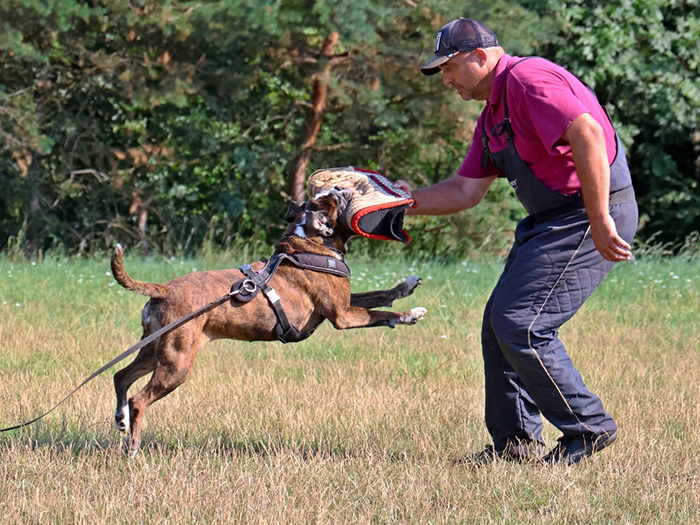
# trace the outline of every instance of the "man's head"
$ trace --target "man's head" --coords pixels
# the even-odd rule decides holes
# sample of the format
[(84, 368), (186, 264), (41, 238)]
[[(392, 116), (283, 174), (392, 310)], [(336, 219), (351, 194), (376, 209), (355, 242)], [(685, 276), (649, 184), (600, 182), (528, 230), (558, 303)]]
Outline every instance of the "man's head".
[(421, 66), (421, 72), (426, 75), (432, 75), (442, 71), (444, 84), (456, 90), (464, 100), (485, 100), (489, 97), (492, 77), (491, 73), (500, 58), (504, 53), (495, 34), (481, 22), (472, 19), (458, 18), (444, 26), (438, 31), (433, 58)]

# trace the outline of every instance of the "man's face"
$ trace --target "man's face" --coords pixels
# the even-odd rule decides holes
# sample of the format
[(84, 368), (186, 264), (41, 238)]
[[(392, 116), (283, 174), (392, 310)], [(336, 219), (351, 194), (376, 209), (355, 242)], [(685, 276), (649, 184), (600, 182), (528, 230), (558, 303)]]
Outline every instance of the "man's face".
[(482, 50), (475, 50), (470, 52), (461, 52), (457, 54), (440, 67), (443, 77), (443, 81), (444, 85), (458, 92), (462, 99), (466, 101), (473, 100), (487, 100), (490, 95), (490, 91), (483, 81), (488, 72)]

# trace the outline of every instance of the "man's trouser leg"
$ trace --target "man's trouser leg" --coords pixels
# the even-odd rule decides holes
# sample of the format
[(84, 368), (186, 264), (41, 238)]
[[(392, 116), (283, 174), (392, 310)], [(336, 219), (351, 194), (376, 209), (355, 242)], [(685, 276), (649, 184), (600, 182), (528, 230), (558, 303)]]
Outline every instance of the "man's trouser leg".
[[(533, 441), (542, 442), (541, 432), (543, 426), (539, 410), (525, 388), (520, 379), (501, 351), (499, 343), (491, 326), (492, 295), (486, 305), (482, 327), (482, 346), (485, 374), (485, 408), (487, 428), (494, 440), (494, 449), (499, 452), (505, 450), (508, 445), (518, 441)], [(511, 259), (508, 259), (501, 281), (507, 273)]]
[[(486, 307), (482, 336), (486, 382), (486, 422), (497, 450), (512, 438), (541, 440), (541, 421), (538, 416), (537, 409), (565, 435), (610, 432), (616, 429), (615, 420), (604, 410), (601, 400), (587, 389), (558, 336), (558, 328), (573, 315), (612, 269), (613, 264), (603, 259), (591, 240), (586, 212), (582, 210), (539, 225), (529, 218), (518, 224), (515, 242), (504, 271)], [(636, 225), (636, 204), (613, 207), (610, 212), (616, 222), (619, 234), (629, 242), (633, 238)]]

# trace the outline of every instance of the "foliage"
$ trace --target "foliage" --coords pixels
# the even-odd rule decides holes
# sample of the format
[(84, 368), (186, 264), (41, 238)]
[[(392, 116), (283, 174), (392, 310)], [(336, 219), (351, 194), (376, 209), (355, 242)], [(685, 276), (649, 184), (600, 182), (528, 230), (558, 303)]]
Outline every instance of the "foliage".
[[(171, 252), (190, 251), (208, 243), (223, 248), (241, 240), (271, 242), (280, 232), (287, 197), (285, 176), (289, 161), (297, 154), (305, 126), (320, 46), (327, 34), (338, 30), (341, 39), (332, 70), (329, 101), (310, 169), (340, 165), (364, 166), (411, 181), (428, 183), (449, 175), (463, 154), (477, 108), (459, 108), (435, 79), (423, 79), (416, 70), (432, 41), (433, 31), (459, 9), (457, 2), (391, 3), (300, 0), (286, 3), (233, 0), (213, 2), (131, 2), (9, 1), (0, 6), (3, 34), (0, 40), (0, 92), (4, 143), (0, 148), (0, 180), (8, 190), (0, 197), (2, 238), (29, 253), (60, 247), (71, 253), (101, 250), (117, 241)], [(464, 236), (449, 245), (480, 237), (477, 219), (424, 220), (426, 227), (438, 230), (454, 224)], [(526, 14), (510, 2), (498, 1), (502, 20)], [(451, 249), (435, 236), (427, 235), (415, 248)], [(474, 7), (476, 17), (494, 5), (481, 2)]]
[[(318, 71), (330, 60), (329, 94), (308, 169), (355, 164), (422, 186), (450, 176), (464, 155), (480, 106), (464, 103), (437, 79), (421, 77), (416, 68), (430, 53), (435, 29), (456, 15), (480, 18), (498, 30), (504, 47), (514, 54), (529, 54), (538, 49), (566, 64), (578, 66), (580, 48), (608, 57), (626, 31), (610, 32), (608, 47), (572, 46), (565, 38), (592, 39), (608, 25), (591, 23), (584, 15), (593, 9), (570, 1), (571, 13), (548, 1), (477, 1), (468, 8), (454, 0), (357, 2), (304, 0), (132, 1), (6, 0), (0, 6), (0, 179), (0, 242), (18, 253), (37, 254), (49, 249), (75, 253), (102, 252), (116, 241), (168, 253), (191, 253), (203, 247), (227, 248), (244, 243), (269, 245), (281, 232), (287, 202), (290, 164), (299, 155), (308, 125)], [(612, 91), (602, 95), (615, 103), (615, 117), (625, 123), (624, 135), (631, 147), (649, 233), (676, 223), (681, 233), (693, 228), (693, 187), (686, 184), (692, 161), (688, 132), (697, 116), (697, 87), (687, 81), (697, 69), (697, 21), (683, 2), (653, 3), (650, 12), (664, 15), (646, 30), (644, 14), (636, 2), (619, 2), (631, 15), (629, 35), (648, 35), (649, 46), (625, 47), (625, 68), (615, 66), (616, 60), (585, 59), (581, 72)], [(407, 223), (415, 238), (407, 253), (460, 254), (476, 249), (501, 250), (521, 209), (507, 188), (496, 186), (476, 212), (436, 218), (413, 218)], [(661, 71), (643, 65), (656, 46), (679, 59), (673, 74), (650, 95), (639, 96), (647, 80)], [(333, 57), (319, 57), (323, 40), (335, 31), (341, 36)], [(616, 27), (628, 23), (614, 9), (599, 7), (596, 16), (607, 16)], [(663, 31), (667, 14), (675, 21), (672, 40)], [(391, 250), (383, 242), (368, 243), (368, 250)], [(669, 96), (680, 89), (679, 101)], [(662, 134), (654, 122), (664, 122)]]

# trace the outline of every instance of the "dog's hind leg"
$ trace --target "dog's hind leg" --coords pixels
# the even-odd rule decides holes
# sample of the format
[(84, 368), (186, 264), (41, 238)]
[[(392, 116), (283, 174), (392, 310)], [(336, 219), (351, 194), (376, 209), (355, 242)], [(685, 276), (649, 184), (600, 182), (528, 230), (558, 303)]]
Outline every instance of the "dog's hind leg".
[(124, 452), (131, 456), (135, 455), (140, 448), (143, 415), (148, 406), (170, 393), (184, 382), (192, 369), (195, 356), (200, 345), (199, 337), (193, 342), (191, 337), (184, 337), (168, 336), (165, 342), (159, 341), (154, 372), (147, 384), (129, 400), (131, 434), (125, 445)]
[(368, 309), (380, 307), (391, 307), (394, 300), (404, 298), (412, 294), (415, 289), (420, 283), (420, 276), (413, 275), (400, 284), (389, 290), (383, 290), (352, 294), (350, 301), (351, 306), (359, 307)]
[[(137, 380), (151, 372), (155, 369), (156, 363), (154, 351), (156, 346), (152, 343), (141, 349), (137, 356), (129, 365), (115, 373), (114, 378), (114, 384), (117, 402), (115, 414), (115, 426), (118, 431), (125, 432), (129, 431), (130, 425), (130, 412), (127, 400), (127, 393), (132, 384)], [(143, 338), (148, 334), (144, 334)]]

